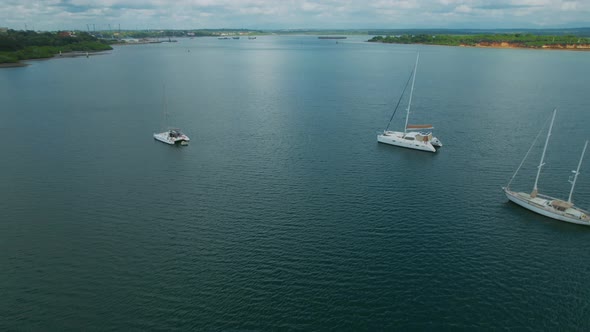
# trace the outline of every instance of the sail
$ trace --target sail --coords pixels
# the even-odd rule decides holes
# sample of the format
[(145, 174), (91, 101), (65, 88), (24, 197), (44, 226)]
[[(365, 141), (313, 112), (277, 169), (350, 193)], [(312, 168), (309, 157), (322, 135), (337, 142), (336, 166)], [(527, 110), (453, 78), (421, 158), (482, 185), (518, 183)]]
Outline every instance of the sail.
[(406, 129), (409, 130), (418, 130), (429, 129), (433, 129), (433, 126), (430, 124), (423, 124), (421, 125), (407, 125)]

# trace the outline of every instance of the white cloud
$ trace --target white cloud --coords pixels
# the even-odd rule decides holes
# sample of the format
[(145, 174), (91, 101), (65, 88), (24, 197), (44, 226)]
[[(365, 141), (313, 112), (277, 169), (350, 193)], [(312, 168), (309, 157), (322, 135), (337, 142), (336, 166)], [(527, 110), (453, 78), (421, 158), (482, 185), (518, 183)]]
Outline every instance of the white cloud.
[(561, 10), (566, 11), (573, 11), (577, 10), (578, 4), (578, 2), (576, 1), (564, 1), (561, 5)]
[(20, 29), (24, 28), (24, 24), (35, 24), (44, 29), (84, 29), (87, 24), (121, 24), (121, 28), (234, 28), (238, 27), (273, 28), (400, 28), (441, 27), (445, 28), (486, 27), (524, 27), (577, 25), (581, 22), (587, 22), (590, 15), (590, 0), (378, 0), (371, 2), (364, 0), (217, 0), (45, 0), (2, 0), (0, 6), (0, 24)]
[(463, 4), (464, 5), (460, 5), (455, 8), (455, 12), (460, 13), (469, 13), (473, 12), (473, 10), (472, 8), (468, 6)]

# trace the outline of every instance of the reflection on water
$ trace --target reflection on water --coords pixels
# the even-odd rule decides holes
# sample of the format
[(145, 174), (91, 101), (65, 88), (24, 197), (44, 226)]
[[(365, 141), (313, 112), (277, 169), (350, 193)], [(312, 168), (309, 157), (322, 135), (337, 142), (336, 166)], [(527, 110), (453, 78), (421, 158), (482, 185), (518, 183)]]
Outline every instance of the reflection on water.
[[(0, 320), (1, 329), (212, 329), (371, 329), (451, 327), (478, 328), (589, 329), (582, 300), (590, 295), (585, 276), (588, 229), (543, 218), (507, 202), (501, 191), (553, 107), (560, 107), (540, 186), (547, 194), (567, 196), (567, 173), (574, 168), (590, 122), (585, 104), (590, 64), (584, 52), (478, 49), (370, 44), (357, 37), (336, 43), (311, 37), (260, 36), (255, 40), (182, 39), (177, 43), (117, 47), (110, 55), (33, 62), (29, 67), (0, 70), (0, 118), (2, 162), (0, 166), (0, 211), (1, 279)], [(413, 121), (431, 123), (445, 146), (434, 155), (377, 144), (376, 133), (384, 128), (420, 49), (421, 54), (411, 115)], [(180, 150), (154, 141), (151, 134), (161, 126), (163, 83), (172, 123), (191, 137), (191, 145)], [(590, 180), (584, 176), (584, 164), (575, 195), (577, 205), (590, 208)], [(513, 186), (525, 190), (531, 187), (538, 147)], [(394, 118), (393, 129), (402, 127), (403, 111)]]

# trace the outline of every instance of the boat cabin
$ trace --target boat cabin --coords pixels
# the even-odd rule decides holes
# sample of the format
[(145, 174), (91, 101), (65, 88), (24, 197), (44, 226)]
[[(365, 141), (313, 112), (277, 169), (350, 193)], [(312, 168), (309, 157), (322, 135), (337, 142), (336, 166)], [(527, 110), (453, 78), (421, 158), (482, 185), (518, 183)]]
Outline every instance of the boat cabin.
[(573, 206), (573, 204), (571, 203), (560, 200), (552, 200), (550, 203), (551, 206), (556, 209), (560, 211), (565, 212), (565, 211)]
[(180, 130), (176, 129), (173, 129), (169, 131), (169, 136), (175, 138), (183, 136), (183, 134)]
[(416, 140), (419, 141), (428, 142), (432, 140), (432, 133), (419, 132), (415, 137)]

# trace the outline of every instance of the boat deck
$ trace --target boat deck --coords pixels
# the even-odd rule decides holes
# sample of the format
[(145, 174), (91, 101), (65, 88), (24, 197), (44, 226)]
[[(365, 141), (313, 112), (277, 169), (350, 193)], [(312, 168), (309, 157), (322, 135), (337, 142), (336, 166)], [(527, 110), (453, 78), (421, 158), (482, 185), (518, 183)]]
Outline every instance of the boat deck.
[(506, 194), (519, 201), (520, 202), (514, 202), (524, 207), (530, 206), (529, 209), (533, 211), (555, 219), (582, 224), (590, 224), (590, 213), (587, 211), (572, 205), (572, 206), (562, 211), (557, 209), (552, 206), (552, 202), (561, 200), (546, 195), (538, 194), (537, 197), (531, 197), (530, 194), (522, 192), (515, 192), (505, 189)]

